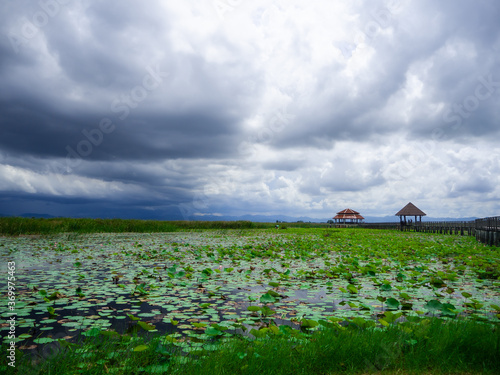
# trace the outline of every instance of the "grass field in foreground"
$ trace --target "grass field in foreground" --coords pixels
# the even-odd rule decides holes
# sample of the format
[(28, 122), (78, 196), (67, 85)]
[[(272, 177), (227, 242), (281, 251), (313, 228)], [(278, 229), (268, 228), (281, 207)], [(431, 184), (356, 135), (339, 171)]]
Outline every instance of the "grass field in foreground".
[[(122, 335), (106, 336), (100, 334), (87, 338), (79, 343), (65, 346), (53, 345), (50, 350), (43, 350), (43, 357), (18, 356), (15, 369), (7, 366), (5, 355), (0, 358), (0, 371), (26, 375), (35, 374), (183, 374), (260, 374), (368, 374), (377, 373), (402, 374), (500, 374), (500, 332), (497, 326), (472, 321), (450, 320), (431, 318), (421, 321), (417, 324), (396, 324), (384, 329), (376, 328), (363, 329), (355, 325), (339, 328), (326, 328), (309, 334), (298, 331), (276, 330), (276, 334), (252, 340), (242, 337), (229, 339), (214, 346), (213, 351), (193, 351), (187, 356), (176, 356), (181, 348), (166, 340), (164, 336), (152, 336), (148, 339)], [(7, 352), (4, 344), (2, 352)]]

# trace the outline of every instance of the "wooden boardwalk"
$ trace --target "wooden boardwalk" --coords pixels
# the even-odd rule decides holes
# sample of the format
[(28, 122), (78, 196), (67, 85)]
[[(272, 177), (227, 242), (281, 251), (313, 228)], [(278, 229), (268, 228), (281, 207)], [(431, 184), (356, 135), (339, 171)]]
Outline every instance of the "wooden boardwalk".
[(365, 223), (359, 224), (359, 227), (374, 229), (387, 229), (418, 232), (475, 236), (477, 240), (486, 244), (493, 246), (500, 246), (500, 216), (478, 219), (471, 221), (456, 221), (434, 222), (415, 222), (408, 225), (402, 225), (399, 223)]
[(500, 246), (500, 217), (492, 217), (479, 219), (475, 220), (476, 227), (475, 232), (476, 239), (481, 242), (486, 243), (493, 246)]

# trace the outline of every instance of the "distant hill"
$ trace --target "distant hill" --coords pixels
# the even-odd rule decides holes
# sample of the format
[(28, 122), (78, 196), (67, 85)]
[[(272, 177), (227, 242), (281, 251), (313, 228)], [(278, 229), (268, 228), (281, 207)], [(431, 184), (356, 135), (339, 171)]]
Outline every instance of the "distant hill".
[(23, 213), (23, 214), (19, 216), (24, 217), (25, 217), (32, 218), (30, 217), (39, 218), (55, 218), (56, 216), (51, 215), (47, 214), (31, 213)]
[(0, 217), (15, 217), (34, 218), (55, 218), (56, 216), (51, 215), (47, 214), (33, 213), (25, 213), (18, 215), (9, 215), (0, 213)]
[[(427, 222), (432, 221), (432, 222), (439, 221), (472, 221), (478, 218), (476, 217), (455, 218), (445, 217), (432, 217), (424, 216), (422, 219), (423, 222)], [(371, 217), (369, 216), (365, 217), (365, 222), (369, 223), (386, 222), (399, 222), (400, 218), (394, 215), (393, 216), (375, 217)], [(412, 217), (407, 217), (407, 219), (415, 219)]]
[[(178, 216), (172, 217), (166, 217), (158, 213), (148, 215), (142, 212), (135, 215), (130, 213), (122, 218), (126, 219), (155, 220), (179, 220), (208, 221), (237, 221), (242, 220), (256, 222), (276, 222), (277, 220), (281, 222), (295, 222), (300, 221), (318, 223), (326, 223), (331, 218), (315, 218), (304, 216), (295, 217), (284, 215), (244, 215), (240, 216), (212, 215), (194, 215), (184, 218)], [(394, 222), (399, 222), (399, 217), (392, 215), (383, 217), (371, 216), (365, 216), (365, 223)], [(455, 218), (451, 218), (447, 217), (443, 218), (423, 217), (421, 221), (471, 221), (477, 219), (477, 217)], [(24, 214), (14, 216), (30, 218), (53, 218), (58, 217), (48, 214), (34, 213), (22, 213)], [(109, 218), (114, 216), (94, 216), (94, 218)], [(6, 215), (0, 213), (0, 217), (7, 217), (15, 215)], [(121, 217), (119, 214), (113, 217)]]
[(426, 220), (425, 216), (422, 221), (473, 221), (477, 219), (478, 219), (478, 217), (474, 217), (456, 218), (427, 218)]
[(299, 221), (308, 222), (327, 222), (328, 218), (314, 218), (302, 216), (300, 217), (295, 217), (283, 215), (253, 215), (231, 216), (206, 215), (202, 216), (194, 215), (189, 217), (190, 220), (211, 221), (235, 221), (242, 220), (256, 222), (276, 222), (277, 220), (283, 222), (295, 222)]
[[(303, 216), (299, 217), (295, 217), (283, 215), (254, 215), (232, 216), (224, 216), (207, 215), (203, 216), (191, 216), (189, 220), (212, 221), (218, 221), (222, 220), (227, 221), (246, 220), (256, 222), (276, 222), (276, 220), (283, 222), (295, 222), (299, 221), (308, 222), (316, 222), (325, 223), (332, 218), (314, 218)], [(392, 215), (390, 216), (377, 217), (375, 216), (365, 216), (365, 222), (369, 223), (390, 222), (399, 222), (399, 217)], [(477, 217), (457, 218), (443, 218), (423, 217), (422, 221), (471, 221), (477, 219)]]

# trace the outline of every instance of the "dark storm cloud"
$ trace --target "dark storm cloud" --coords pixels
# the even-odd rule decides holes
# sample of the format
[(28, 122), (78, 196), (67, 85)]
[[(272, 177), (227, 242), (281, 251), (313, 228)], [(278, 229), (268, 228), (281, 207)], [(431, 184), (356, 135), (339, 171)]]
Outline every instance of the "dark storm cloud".
[(0, 141), (1, 148), (20, 155), (26, 152), (41, 157), (65, 157), (69, 154), (73, 158), (80, 158), (92, 160), (116, 160), (178, 158), (211, 157), (231, 154), (236, 152), (234, 139), (237, 129), (231, 126), (235, 122), (235, 118), (225, 118), (221, 115), (207, 113), (167, 114), (153, 118), (149, 116), (132, 116), (125, 122), (112, 121), (112, 131), (108, 134), (103, 132), (99, 126), (101, 120), (98, 116), (78, 115), (67, 117), (60, 114), (40, 113), (8, 107), (4, 112), (10, 116), (1, 122), (2, 134)]
[(178, 201), (174, 202), (162, 201), (119, 201), (77, 198), (55, 198), (51, 196), (21, 194), (14, 192), (0, 193), (0, 205), (2, 208), (2, 214), (10, 216), (20, 215), (41, 213), (52, 216), (81, 217), (122, 218), (149, 219), (184, 219), (178, 205)]
[[(135, 2), (92, 2), (78, 19), (73, 19), (63, 7), (40, 32), (44, 36), (49, 54), (54, 57), (61, 72), (53, 76), (45, 74), (42, 61), (33, 61), (28, 72), (16, 66), (6, 66), (3, 72), (8, 89), (0, 106), (3, 115), (0, 121), (2, 132), (0, 147), (12, 153), (28, 153), (42, 157), (83, 157), (93, 160), (115, 160), (210, 157), (234, 154), (235, 137), (239, 118), (234, 114), (245, 110), (233, 94), (246, 88), (238, 81), (228, 82), (231, 69), (218, 67), (193, 56), (174, 55), (170, 48), (168, 38), (163, 40), (155, 32), (168, 33), (168, 22), (159, 18), (157, 8), (148, 4), (138, 10)], [(162, 47), (158, 62), (151, 61), (156, 53), (151, 47), (155, 43), (160, 43)], [(102, 119), (108, 119), (114, 123), (108, 126), (110, 135), (99, 129)], [(26, 14), (38, 11), (23, 9)], [(19, 8), (17, 14), (23, 14)]]

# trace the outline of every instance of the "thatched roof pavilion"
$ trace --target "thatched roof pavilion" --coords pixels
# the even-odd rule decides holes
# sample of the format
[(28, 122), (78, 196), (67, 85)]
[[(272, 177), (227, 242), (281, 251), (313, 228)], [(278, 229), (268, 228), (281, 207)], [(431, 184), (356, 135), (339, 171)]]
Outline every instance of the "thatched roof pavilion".
[(426, 216), (426, 214), (413, 204), (410, 201), (408, 204), (397, 213), (394, 215), (400, 217), (400, 221), (402, 225), (406, 225), (407, 223), (407, 216), (414, 216), (415, 218), (415, 222), (420, 221), (421, 223), (422, 217), (422, 216)]
[(360, 213), (351, 209), (347, 208), (337, 213), (337, 215), (332, 219), (334, 219), (336, 223), (346, 224), (347, 223), (358, 223), (365, 219), (364, 218), (364, 217), (359, 214)]

